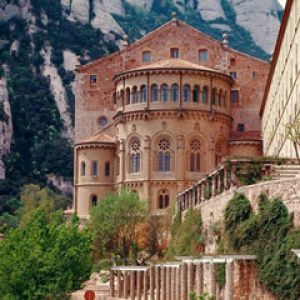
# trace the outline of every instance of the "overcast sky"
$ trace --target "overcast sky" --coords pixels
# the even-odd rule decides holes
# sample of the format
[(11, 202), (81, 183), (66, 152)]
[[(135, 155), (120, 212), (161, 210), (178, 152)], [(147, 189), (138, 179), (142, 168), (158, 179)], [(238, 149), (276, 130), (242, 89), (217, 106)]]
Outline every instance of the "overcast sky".
[(279, 1), (283, 7), (285, 6), (286, 2), (286, 0), (279, 0)]

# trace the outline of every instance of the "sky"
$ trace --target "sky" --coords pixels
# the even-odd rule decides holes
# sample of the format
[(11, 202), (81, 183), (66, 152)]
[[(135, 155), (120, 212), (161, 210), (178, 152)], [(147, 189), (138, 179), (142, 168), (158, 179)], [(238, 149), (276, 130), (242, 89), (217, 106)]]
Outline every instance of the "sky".
[(286, 0), (279, 0), (280, 4), (284, 7), (286, 3)]

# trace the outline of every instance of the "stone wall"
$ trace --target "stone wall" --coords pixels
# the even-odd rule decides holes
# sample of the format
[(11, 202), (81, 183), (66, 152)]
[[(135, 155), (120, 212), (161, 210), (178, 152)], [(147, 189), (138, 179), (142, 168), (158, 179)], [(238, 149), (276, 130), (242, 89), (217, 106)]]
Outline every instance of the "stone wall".
[(224, 211), (227, 204), (234, 195), (235, 192), (242, 193), (249, 199), (254, 210), (256, 211), (258, 207), (258, 202), (257, 200), (260, 193), (265, 192), (270, 198), (277, 197), (282, 198), (283, 202), (287, 207), (290, 213), (294, 214), (294, 226), (300, 226), (300, 178), (293, 178), (295, 179), (275, 180), (238, 188), (233, 188), (227, 191), (222, 194), (212, 198), (210, 200), (204, 201), (195, 207), (197, 209), (201, 209), (204, 228), (208, 229), (208, 242), (206, 246), (206, 253), (215, 253), (216, 242), (213, 234), (210, 234), (212, 226), (218, 222), (222, 221), (224, 216)]

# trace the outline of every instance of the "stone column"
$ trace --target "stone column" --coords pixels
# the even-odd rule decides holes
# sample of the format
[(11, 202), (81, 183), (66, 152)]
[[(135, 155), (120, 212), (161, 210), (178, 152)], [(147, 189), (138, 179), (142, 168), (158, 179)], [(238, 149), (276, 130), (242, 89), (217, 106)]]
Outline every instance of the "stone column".
[(148, 282), (149, 284), (148, 279), (149, 272), (150, 271), (146, 270), (144, 272), (143, 284), (143, 288), (144, 300), (148, 300), (148, 287), (149, 286)]
[(127, 271), (124, 271), (124, 283), (123, 287), (124, 291), (123, 290), (124, 298), (127, 299), (128, 299), (129, 283), (129, 276)]
[(177, 177), (180, 182), (179, 184), (179, 188), (178, 188), (181, 192), (183, 189), (183, 183), (185, 179), (185, 144), (184, 137), (183, 135), (179, 135), (177, 138), (177, 142), (178, 160), (178, 173)]
[(120, 179), (121, 185), (122, 185), (125, 179), (125, 140), (121, 138), (119, 148), (120, 166), (119, 165)]
[[(144, 185), (144, 197), (145, 199), (149, 199), (150, 197), (150, 182), (149, 184), (150, 176), (150, 171), (151, 167), (150, 162), (150, 138), (149, 136), (145, 136), (144, 141), (144, 147), (143, 160), (143, 164), (141, 165), (144, 176), (145, 181), (143, 187)], [(151, 209), (151, 207), (148, 208)]]
[(180, 299), (183, 300), (187, 300), (187, 266), (184, 262), (181, 267), (181, 278), (180, 282), (181, 290), (181, 295)]
[(160, 299), (161, 292), (160, 294), (161, 284), (160, 286), (161, 281), (159, 280), (161, 280), (160, 275), (160, 266), (156, 266), (155, 269), (155, 289), (156, 293), (155, 293), (156, 295), (155, 300), (160, 300), (161, 298)]
[(188, 266), (187, 283), (188, 281), (187, 288), (187, 295), (189, 295), (193, 290), (194, 292), (194, 265), (191, 263), (189, 263)]
[(135, 298), (136, 293), (135, 288), (135, 271), (131, 271), (130, 274), (130, 296), (131, 300), (134, 300)]
[(226, 279), (224, 296), (224, 300), (232, 300), (233, 298), (233, 284), (234, 266), (234, 262), (233, 260), (229, 260), (227, 261), (226, 262)]
[(216, 270), (215, 263), (211, 262), (209, 265), (209, 292), (211, 295), (215, 295), (216, 293)]
[(115, 280), (114, 271), (112, 270), (110, 270), (110, 296), (113, 297), (115, 296)]
[(140, 300), (141, 300), (142, 294), (142, 288), (141, 284), (142, 278), (142, 272), (144, 271), (137, 271), (137, 280), (136, 278), (137, 282), (137, 299)]
[(224, 188), (227, 190), (229, 190), (231, 185), (231, 178), (230, 169), (225, 167), (224, 172), (224, 178), (225, 184)]
[(179, 266), (176, 270), (176, 300), (180, 300), (181, 292), (181, 267)]
[(161, 267), (161, 299), (164, 300), (166, 299), (166, 267)]
[(201, 263), (196, 265), (195, 280), (195, 290), (197, 294), (201, 294), (203, 291), (203, 263)]
[(217, 188), (216, 175), (213, 175), (212, 178), (212, 197), (213, 197), (217, 195)]
[(166, 298), (167, 300), (171, 300), (171, 269), (170, 267), (166, 267)]
[(121, 275), (121, 271), (118, 270), (117, 273), (117, 281), (118, 289), (117, 294), (118, 298), (121, 298), (122, 296), (122, 286)]
[(171, 300), (175, 300), (176, 298), (175, 294), (176, 296), (176, 268), (174, 267), (172, 268), (171, 269)]
[(150, 269), (150, 300), (155, 300), (155, 266), (151, 266)]

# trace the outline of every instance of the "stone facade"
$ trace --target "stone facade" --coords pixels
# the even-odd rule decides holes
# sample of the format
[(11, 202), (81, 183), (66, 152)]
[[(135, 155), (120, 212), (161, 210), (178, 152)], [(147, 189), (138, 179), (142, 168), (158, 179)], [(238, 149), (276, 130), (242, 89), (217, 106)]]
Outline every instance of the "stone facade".
[(259, 111), (269, 67), (267, 63), (241, 53), (229, 48), (226, 35), (223, 42), (216, 41), (175, 18), (168, 23), (131, 45), (125, 45), (123, 50), (78, 68), (76, 79), (75, 149), (74, 208), (81, 218), (88, 217), (90, 207), (107, 194), (122, 187), (127, 187), (139, 193), (140, 197), (148, 201), (150, 213), (163, 213), (178, 193), (208, 173), (227, 155), (243, 155), (256, 156), (261, 155), (260, 124)]
[(292, 142), (286, 138), (286, 124), (293, 122), (297, 118), (299, 118), (300, 108), (300, 47), (299, 43), (300, 39), (300, 2), (297, 0), (289, 0), (287, 3), (285, 13), (283, 20), (276, 47), (263, 103), (261, 110), (262, 122), (263, 146), (265, 155), (285, 157), (292, 158), (297, 156)]

